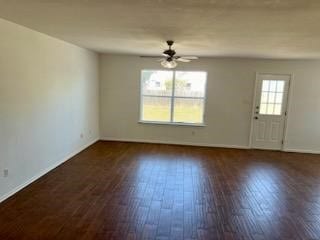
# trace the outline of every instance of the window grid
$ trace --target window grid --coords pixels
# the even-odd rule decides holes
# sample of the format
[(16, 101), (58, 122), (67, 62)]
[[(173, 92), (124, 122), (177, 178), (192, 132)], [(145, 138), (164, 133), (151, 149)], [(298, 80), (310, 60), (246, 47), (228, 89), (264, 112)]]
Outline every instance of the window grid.
[[(171, 96), (169, 95), (160, 95), (144, 94), (142, 89), (143, 89), (142, 85), (141, 83), (141, 87), (140, 114), (140, 121), (145, 122), (165, 123), (182, 124), (190, 124), (195, 125), (204, 123), (204, 118), (206, 91), (206, 83), (207, 79), (205, 77), (204, 88), (204, 93), (203, 97), (199, 97), (193, 96), (195, 97), (185, 96), (175, 96), (176, 80), (176, 71), (172, 71), (172, 83)], [(157, 120), (147, 120), (143, 119), (143, 112), (144, 110), (142, 105), (144, 96), (145, 97), (154, 98), (159, 98), (170, 99), (170, 119), (169, 121)], [(202, 106), (202, 112), (201, 121), (199, 122), (177, 121), (174, 121), (175, 115), (175, 100), (177, 100), (178, 99), (188, 99), (201, 100), (203, 101)]]
[(173, 80), (172, 87), (171, 102), (171, 109), (170, 122), (173, 122), (174, 118), (174, 110), (175, 104), (174, 106), (175, 100), (174, 102), (175, 92), (175, 85), (176, 73), (174, 70), (173, 74), (173, 78), (172, 82)]
[(282, 105), (285, 81), (281, 80), (263, 80), (262, 84), (262, 88), (259, 113), (265, 115), (281, 115), (282, 111)]

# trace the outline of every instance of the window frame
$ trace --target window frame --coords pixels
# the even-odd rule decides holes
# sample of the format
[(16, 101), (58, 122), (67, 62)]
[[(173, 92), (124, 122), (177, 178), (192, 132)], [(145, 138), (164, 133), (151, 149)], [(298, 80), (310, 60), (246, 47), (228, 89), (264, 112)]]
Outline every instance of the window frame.
[[(205, 114), (207, 95), (207, 86), (208, 74), (206, 71), (178, 70), (173, 70), (153, 69), (142, 69), (140, 72), (140, 91), (139, 93), (140, 101), (139, 105), (140, 109), (139, 114), (139, 119), (138, 123), (149, 124), (169, 125), (182, 126), (191, 126), (202, 127), (206, 126), (205, 122), (205, 118), (206, 114)], [(175, 96), (175, 88), (176, 72), (198, 72), (205, 73), (206, 78), (204, 88), (204, 96), (202, 97), (187, 97)], [(144, 71), (165, 71), (172, 72), (172, 91), (171, 95), (167, 96), (153, 95), (144, 95), (143, 92), (142, 75)], [(177, 122), (173, 121), (174, 115), (174, 100), (176, 99), (198, 99), (203, 100), (202, 115), (202, 121), (203, 122), (199, 123)], [(171, 100), (170, 109), (170, 120), (168, 121), (154, 121), (144, 120), (142, 119), (143, 115), (143, 97), (159, 97), (166, 98)]]

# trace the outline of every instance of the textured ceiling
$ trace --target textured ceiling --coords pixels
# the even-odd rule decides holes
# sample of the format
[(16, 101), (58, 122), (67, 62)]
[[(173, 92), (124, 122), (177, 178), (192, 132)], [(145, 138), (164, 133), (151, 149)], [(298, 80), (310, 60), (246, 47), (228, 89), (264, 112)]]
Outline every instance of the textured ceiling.
[(67, 41), (99, 52), (135, 54), (159, 54), (165, 46), (164, 41), (171, 38), (176, 41), (175, 49), (182, 55), (217, 56), (252, 57), (271, 58), (320, 58), (320, 0), (314, 0), (50, 0), (0, 0), (0, 17)]

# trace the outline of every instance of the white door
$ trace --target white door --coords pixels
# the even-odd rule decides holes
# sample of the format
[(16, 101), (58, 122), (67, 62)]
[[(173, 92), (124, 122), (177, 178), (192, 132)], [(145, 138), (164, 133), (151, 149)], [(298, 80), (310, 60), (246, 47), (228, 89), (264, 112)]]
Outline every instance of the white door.
[(288, 94), (290, 79), (290, 75), (259, 74), (258, 73), (257, 77), (253, 116), (252, 126), (251, 143), (251, 148), (262, 149), (281, 150), (283, 142), (285, 125)]

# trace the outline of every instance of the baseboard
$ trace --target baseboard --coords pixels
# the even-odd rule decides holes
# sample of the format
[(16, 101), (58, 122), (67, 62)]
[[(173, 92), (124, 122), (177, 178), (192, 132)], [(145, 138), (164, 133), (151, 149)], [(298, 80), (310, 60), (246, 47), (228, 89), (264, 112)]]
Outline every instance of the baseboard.
[(215, 144), (201, 143), (190, 142), (178, 141), (169, 141), (157, 140), (141, 139), (137, 139), (119, 138), (107, 137), (103, 137), (99, 139), (105, 141), (112, 141), (127, 142), (146, 143), (164, 144), (175, 145), (197, 146), (204, 147), (211, 147), (224, 148), (243, 149), (249, 149), (249, 147), (248, 146), (236, 145)]
[(295, 149), (287, 148), (282, 151), (287, 152), (300, 153), (315, 154), (320, 154), (320, 150), (316, 150), (302, 149)]
[[(139, 139), (120, 138), (108, 137), (101, 137), (100, 140), (105, 141), (113, 141), (126, 142), (147, 143), (163, 144), (176, 145), (196, 146), (207, 147), (225, 148), (240, 149), (251, 149), (249, 146), (237, 145), (215, 144), (201, 143), (188, 142), (178, 141), (167, 141), (159, 140)], [(286, 148), (281, 151), (286, 152), (302, 153), (311, 154), (320, 154), (320, 150), (297, 149), (292, 149)]]
[(96, 139), (83, 146), (70, 154), (61, 160), (55, 163), (49, 167), (43, 170), (39, 173), (34, 176), (30, 179), (25, 182), (12, 190), (9, 192), (0, 197), (0, 203), (7, 199), (30, 184), (44, 175), (60, 165), (79, 153), (99, 140), (99, 138)]

